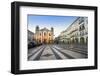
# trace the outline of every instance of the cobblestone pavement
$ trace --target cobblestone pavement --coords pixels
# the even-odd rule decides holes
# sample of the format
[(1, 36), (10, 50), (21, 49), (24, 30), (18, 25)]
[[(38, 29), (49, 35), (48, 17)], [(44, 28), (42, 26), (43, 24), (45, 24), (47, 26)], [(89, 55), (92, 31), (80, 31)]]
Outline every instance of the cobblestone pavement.
[(85, 46), (84, 48), (79, 46), (78, 47), (72, 46), (74, 45), (69, 45), (67, 46), (54, 44), (52, 45), (42, 45), (28, 50), (28, 59), (29, 61), (38, 60), (49, 60), (64, 59), (78, 59), (87, 58), (88, 56), (87, 48)]

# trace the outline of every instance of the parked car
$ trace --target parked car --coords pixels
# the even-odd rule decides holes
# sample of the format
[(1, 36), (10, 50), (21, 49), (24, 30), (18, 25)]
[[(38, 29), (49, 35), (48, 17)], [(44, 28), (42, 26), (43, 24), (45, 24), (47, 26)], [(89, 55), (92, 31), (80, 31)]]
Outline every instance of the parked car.
[(28, 45), (28, 49), (35, 47), (37, 45), (33, 42), (29, 42)]
[(34, 41), (28, 43), (28, 49), (33, 48), (37, 46), (39, 46), (43, 44), (41, 43), (36, 43), (35, 41), (33, 42)]

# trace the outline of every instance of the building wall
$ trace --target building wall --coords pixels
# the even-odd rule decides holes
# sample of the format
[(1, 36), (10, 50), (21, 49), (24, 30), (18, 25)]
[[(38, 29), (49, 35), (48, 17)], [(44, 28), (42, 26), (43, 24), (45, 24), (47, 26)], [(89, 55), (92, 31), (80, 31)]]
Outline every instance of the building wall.
[(28, 42), (32, 42), (34, 38), (34, 33), (28, 30)]
[(60, 42), (69, 43), (76, 43), (83, 44), (87, 44), (88, 40), (88, 18), (86, 17), (79, 17), (67, 28), (65, 29), (67, 30), (62, 31), (60, 35), (59, 36), (59, 40)]
[(42, 29), (36, 30), (35, 37), (36, 42), (39, 43), (53, 43), (53, 31), (51, 30), (46, 29), (48, 28), (44, 28)]

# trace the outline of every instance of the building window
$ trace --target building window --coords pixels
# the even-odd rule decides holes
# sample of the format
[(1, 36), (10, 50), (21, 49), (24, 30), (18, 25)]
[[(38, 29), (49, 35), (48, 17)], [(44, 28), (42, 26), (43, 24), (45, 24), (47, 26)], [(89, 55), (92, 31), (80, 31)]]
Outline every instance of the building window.
[(85, 42), (83, 37), (81, 37), (80, 40), (80, 44), (84, 44)]
[(85, 28), (84, 24), (82, 24), (82, 30), (86, 29)]
[(79, 28), (79, 31), (81, 31), (81, 25)]
[(47, 33), (44, 33), (44, 37), (46, 34)]
[(84, 30), (82, 33), (82, 37), (84, 34)]
[(86, 32), (86, 36), (88, 33), (89, 32)]
[(85, 28), (84, 24), (82, 24), (81, 26), (80, 24), (79, 31), (81, 31), (85, 29)]
[(50, 36), (51, 36), (50, 32), (49, 35)]
[(41, 37), (41, 32), (40, 35)]

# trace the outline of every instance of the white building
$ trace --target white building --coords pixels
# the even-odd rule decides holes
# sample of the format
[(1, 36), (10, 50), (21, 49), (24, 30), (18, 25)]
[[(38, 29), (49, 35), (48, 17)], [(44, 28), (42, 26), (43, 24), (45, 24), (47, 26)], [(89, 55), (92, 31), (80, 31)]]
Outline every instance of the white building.
[(68, 28), (60, 33), (59, 37), (60, 39), (59, 40), (60, 42), (69, 43), (77, 43), (84, 44), (88, 42), (88, 18), (86, 17), (78, 17)]
[(83, 17), (79, 19), (79, 26), (80, 24), (79, 29), (79, 38), (80, 42), (84, 43), (88, 43), (88, 18), (87, 17)]

